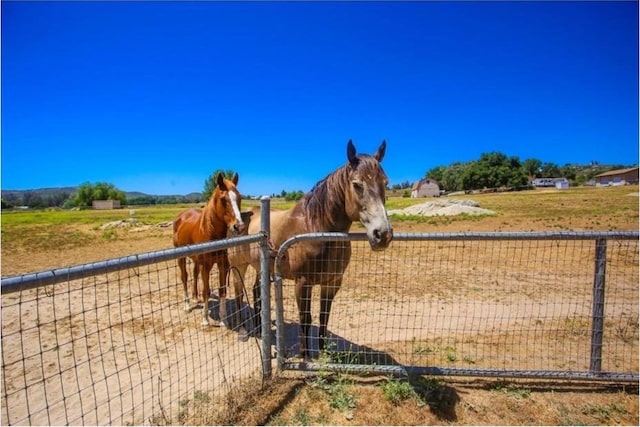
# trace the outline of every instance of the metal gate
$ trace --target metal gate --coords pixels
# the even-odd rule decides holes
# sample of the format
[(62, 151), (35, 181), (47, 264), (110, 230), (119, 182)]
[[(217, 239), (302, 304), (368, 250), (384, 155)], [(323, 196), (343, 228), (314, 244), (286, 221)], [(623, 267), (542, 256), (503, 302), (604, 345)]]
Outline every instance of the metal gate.
[[(243, 250), (249, 245), (259, 245), (263, 265), (268, 267), (269, 261), (266, 232), (252, 235), (134, 255), (98, 262), (2, 279), (2, 378), (1, 425), (88, 425), (195, 424), (187, 417), (197, 409), (208, 414), (223, 413), (225, 398), (233, 389), (256, 383), (258, 390), (263, 378), (271, 375), (270, 322), (268, 310), (263, 317), (263, 335), (240, 341), (236, 330), (211, 327), (203, 329), (200, 324), (202, 307), (189, 312), (184, 311), (183, 293), (175, 260), (181, 257), (222, 250)], [(239, 306), (230, 296), (227, 300), (228, 321), (233, 322), (235, 312), (239, 310), (246, 320), (251, 309), (248, 300), (241, 301)], [(214, 297), (205, 301), (211, 317), (219, 317), (221, 300), (217, 297), (217, 286), (213, 286)], [(268, 291), (262, 298), (269, 307), (269, 296)], [(268, 268), (262, 268), (266, 275), (268, 284)]]
[[(386, 251), (374, 252), (369, 249), (365, 234), (319, 233), (294, 236), (281, 246), (276, 261), (276, 318), (278, 363), (281, 369), (332, 370), (403, 375), (410, 374), (552, 378), (600, 381), (638, 382), (638, 232), (547, 232), (543, 233), (398, 233)], [(283, 259), (289, 248), (306, 241), (350, 243), (353, 254), (330, 314), (326, 350), (319, 352), (315, 343), (315, 362), (298, 358), (299, 323), (295, 297), (295, 282), (281, 277)], [(316, 340), (319, 303), (319, 290), (314, 289), (311, 305), (313, 320), (311, 335)]]
[[(638, 382), (638, 232), (397, 234), (387, 251), (371, 252), (364, 234), (323, 233), (294, 236), (281, 246), (275, 264), (275, 300), (270, 300), (268, 231), (258, 234), (2, 279), (2, 424), (107, 424), (176, 423), (193, 402), (216, 403), (225, 392), (250, 377), (269, 377), (272, 369), (271, 314), (275, 314), (277, 363), (280, 369), (339, 370), (372, 373), (554, 378), (624, 382)], [(194, 254), (249, 245), (259, 245), (261, 262), (262, 334), (255, 342), (239, 342), (235, 333), (218, 327), (205, 332), (199, 327), (199, 313), (185, 313), (174, 259)], [(299, 328), (294, 282), (278, 276), (285, 253), (296, 244), (307, 241), (350, 243), (352, 258), (331, 311), (327, 350), (315, 353), (315, 362), (296, 357)], [(269, 230), (269, 200), (262, 202), (262, 230)], [(312, 313), (318, 314), (318, 289), (313, 292)], [(220, 303), (212, 300), (212, 315)]]

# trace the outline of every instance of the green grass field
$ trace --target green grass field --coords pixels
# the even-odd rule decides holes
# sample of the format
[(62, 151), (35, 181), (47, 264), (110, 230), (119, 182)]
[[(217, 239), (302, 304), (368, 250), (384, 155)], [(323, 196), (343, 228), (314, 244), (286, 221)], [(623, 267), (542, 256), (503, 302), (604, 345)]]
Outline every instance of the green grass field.
[[(460, 215), (456, 217), (392, 217), (394, 228), (401, 231), (406, 228), (416, 231), (433, 231), (446, 226), (447, 231), (464, 230), (500, 231), (504, 229), (526, 231), (545, 229), (610, 231), (615, 230), (638, 230), (638, 186), (600, 188), (588, 187), (578, 187), (565, 190), (537, 190), (517, 192), (459, 195), (445, 197), (441, 199), (469, 199), (477, 202), (482, 207), (494, 211), (495, 215), (485, 216)], [(182, 210), (199, 205), (158, 205), (141, 207), (135, 206), (114, 210), (47, 210), (3, 211), (1, 216), (2, 252), (20, 247), (34, 250), (86, 246), (98, 240), (109, 240), (126, 236), (101, 231), (100, 227), (105, 223), (134, 217), (142, 225), (152, 225), (172, 221)], [(398, 209), (436, 199), (419, 199), (399, 197), (389, 197), (386, 204), (388, 209)], [(271, 209), (283, 210), (293, 206), (295, 202), (287, 202), (282, 199), (274, 199), (270, 201)], [(243, 210), (260, 204), (260, 200), (243, 200)], [(353, 231), (361, 231), (356, 223)]]

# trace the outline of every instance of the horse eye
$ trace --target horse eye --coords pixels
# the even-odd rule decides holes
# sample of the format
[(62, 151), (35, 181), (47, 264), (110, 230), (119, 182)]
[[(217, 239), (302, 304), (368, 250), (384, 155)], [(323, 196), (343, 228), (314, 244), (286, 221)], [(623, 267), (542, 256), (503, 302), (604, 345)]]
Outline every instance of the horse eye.
[(353, 181), (352, 184), (355, 190), (359, 192), (362, 192), (364, 188), (363, 184), (361, 182), (357, 181)]

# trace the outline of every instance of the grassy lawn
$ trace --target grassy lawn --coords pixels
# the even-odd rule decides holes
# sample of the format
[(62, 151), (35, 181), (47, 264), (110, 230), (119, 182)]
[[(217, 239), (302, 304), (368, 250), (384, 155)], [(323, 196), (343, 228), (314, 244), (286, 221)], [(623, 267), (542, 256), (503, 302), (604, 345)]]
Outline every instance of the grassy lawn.
[[(399, 232), (513, 231), (570, 230), (608, 231), (615, 230), (638, 230), (638, 186), (600, 188), (578, 187), (565, 190), (547, 189), (507, 193), (465, 194), (444, 197), (440, 199), (389, 197), (386, 204), (388, 209), (399, 209), (424, 202), (451, 199), (466, 199), (475, 201), (483, 208), (492, 210), (495, 214), (478, 216), (470, 215), (392, 218), (394, 229)], [(15, 257), (24, 258), (24, 253), (39, 255), (51, 262), (42, 268), (50, 268), (54, 261), (46, 252), (73, 249), (78, 251), (69, 262), (78, 262), (139, 253), (171, 246), (171, 227), (157, 227), (171, 221), (184, 209), (201, 205), (180, 205), (133, 206), (115, 210), (52, 210), (2, 211), (1, 222), (3, 271)], [(135, 218), (137, 227), (147, 226), (150, 230), (131, 232), (126, 229), (100, 229), (107, 222)], [(276, 197), (270, 203), (271, 208), (281, 210), (290, 208), (295, 204)], [(260, 200), (243, 200), (243, 210), (260, 204)], [(361, 224), (355, 223), (351, 231), (362, 232)], [(89, 250), (93, 245), (100, 245), (103, 252)], [(38, 269), (37, 264), (29, 268)]]

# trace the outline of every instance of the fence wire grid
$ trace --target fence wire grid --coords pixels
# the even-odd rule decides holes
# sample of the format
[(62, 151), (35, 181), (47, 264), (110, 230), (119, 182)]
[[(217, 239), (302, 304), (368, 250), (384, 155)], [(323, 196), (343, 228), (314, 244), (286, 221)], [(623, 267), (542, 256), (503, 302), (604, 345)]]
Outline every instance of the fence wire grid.
[[(243, 381), (262, 381), (261, 343), (254, 336), (245, 342), (239, 341), (237, 332), (223, 327), (201, 328), (201, 304), (188, 313), (184, 311), (183, 290), (176, 262), (174, 259), (66, 281), (61, 277), (57, 283), (2, 295), (2, 425), (103, 425), (176, 424), (189, 423), (189, 412), (196, 403), (208, 403), (212, 410), (216, 410), (216, 403)], [(211, 274), (212, 299), (208, 303), (212, 319), (219, 320), (219, 306), (217, 272), (215, 266)], [(232, 286), (227, 299), (227, 321), (233, 324), (236, 308)], [(243, 298), (240, 308), (244, 319), (251, 318), (247, 300)], [(192, 266), (189, 260), (188, 270), (191, 277)]]
[[(605, 379), (638, 380), (638, 239), (606, 239), (606, 258), (599, 261), (605, 269), (596, 273), (597, 235), (578, 234), (565, 236), (518, 234), (511, 237), (497, 233), (482, 235), (399, 235), (386, 251), (372, 252), (365, 241), (351, 241), (352, 258), (330, 312), (327, 357), (337, 370), (361, 370), (372, 372), (413, 372), (434, 374)], [(299, 333), (294, 281), (282, 280), (283, 316), (280, 365), (285, 369), (329, 369), (326, 364), (319, 365), (298, 359)], [(320, 295), (316, 285), (311, 300), (313, 324), (310, 332), (316, 357), (320, 357), (317, 341)], [(602, 303), (601, 343), (594, 343), (594, 307)], [(594, 303), (594, 282), (601, 273), (603, 281), (603, 301)], [(308, 237), (328, 241), (332, 238), (328, 234)], [(286, 242), (280, 252), (285, 255), (288, 249)], [(300, 244), (298, 235), (290, 247)]]
[[(388, 250), (372, 253), (361, 234), (340, 235), (338, 240), (351, 243), (352, 257), (341, 288), (334, 301), (328, 327), (330, 365), (393, 372), (398, 367), (425, 373), (546, 377), (550, 373), (559, 377), (638, 381), (638, 232), (559, 235), (472, 235), (397, 234)], [(188, 414), (197, 403), (206, 402), (214, 412), (228, 395), (248, 381), (262, 381), (271, 365), (271, 354), (276, 354), (281, 369), (315, 369), (314, 363), (297, 358), (299, 324), (292, 280), (276, 281), (271, 305), (263, 300), (263, 307), (276, 322), (276, 349), (272, 349), (270, 330), (243, 343), (236, 332), (225, 328), (200, 328), (200, 308), (185, 313), (182, 288), (175, 259), (205, 249), (179, 248), (50, 272), (2, 279), (2, 424), (56, 425), (149, 424), (194, 423)], [(206, 248), (237, 250), (244, 244), (266, 245), (264, 235), (222, 240)], [(251, 313), (254, 271), (250, 268), (244, 283), (248, 296), (240, 305), (245, 320)], [(211, 282), (210, 316), (216, 320), (220, 311), (215, 266)], [(317, 338), (318, 288), (312, 293), (313, 336)], [(235, 306), (233, 287), (228, 287), (227, 320), (233, 323)], [(335, 237), (306, 236), (320, 241)], [(599, 335), (602, 343), (593, 351)]]

